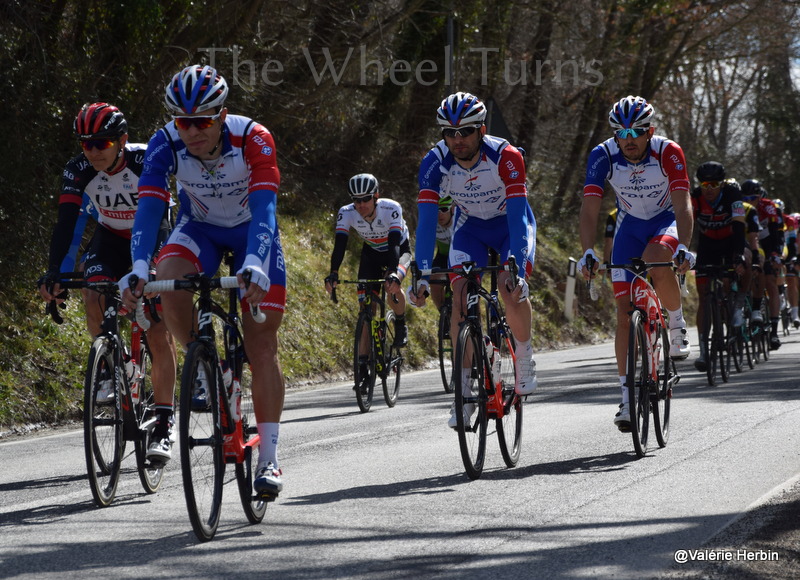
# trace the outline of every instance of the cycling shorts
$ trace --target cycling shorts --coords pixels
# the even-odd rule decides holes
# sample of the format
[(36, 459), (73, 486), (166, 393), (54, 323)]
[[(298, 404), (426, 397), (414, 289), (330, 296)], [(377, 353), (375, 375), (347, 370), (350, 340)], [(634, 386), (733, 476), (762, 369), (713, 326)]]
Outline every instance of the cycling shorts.
[[(194, 265), (196, 272), (211, 276), (216, 274), (226, 252), (233, 252), (233, 272), (237, 272), (242, 267), (246, 254), (250, 222), (245, 222), (233, 227), (223, 227), (194, 221), (187, 218), (178, 223), (158, 256), (157, 263), (165, 259), (175, 257), (186, 259)], [(286, 300), (286, 277), (285, 262), (279, 233), (276, 229), (273, 243), (269, 253), (268, 261), (263, 268), (270, 281), (270, 287), (260, 306), (263, 310), (284, 312)], [(228, 276), (228, 271), (220, 274)]]
[[(628, 214), (624, 214), (618, 221), (612, 249), (612, 263), (617, 264), (630, 263), (631, 259), (641, 257), (648, 244), (660, 244), (670, 249), (670, 255), (674, 254), (679, 244), (678, 239), (677, 226), (674, 214), (670, 211), (666, 211), (648, 220), (636, 218)], [(630, 283), (635, 276), (626, 269), (613, 269), (611, 273), (615, 298), (627, 295), (630, 291)]]
[[(503, 259), (503, 263), (507, 262), (510, 255), (510, 240), (507, 216), (503, 215), (486, 220), (474, 218), (468, 218), (463, 223), (459, 223), (454, 229), (448, 260), (450, 267), (457, 266), (466, 261), (474, 261), (478, 267), (485, 267), (488, 263), (488, 255), (489, 249), (494, 249)], [(526, 267), (526, 272), (518, 275), (526, 278), (531, 274), (533, 266), (534, 247), (535, 237), (531, 226), (529, 225)], [(453, 274), (451, 278), (451, 284), (460, 276)]]
[[(389, 263), (389, 251), (380, 252), (365, 243), (362, 247), (358, 275), (358, 279), (384, 279), (387, 274), (387, 270)], [(406, 272), (411, 261), (410, 242), (407, 240), (400, 244), (400, 258), (397, 270), (402, 272)], [(358, 285), (358, 296), (360, 301), (363, 300), (366, 285)], [(380, 284), (370, 284), (369, 286), (372, 291), (376, 292), (380, 292)]]

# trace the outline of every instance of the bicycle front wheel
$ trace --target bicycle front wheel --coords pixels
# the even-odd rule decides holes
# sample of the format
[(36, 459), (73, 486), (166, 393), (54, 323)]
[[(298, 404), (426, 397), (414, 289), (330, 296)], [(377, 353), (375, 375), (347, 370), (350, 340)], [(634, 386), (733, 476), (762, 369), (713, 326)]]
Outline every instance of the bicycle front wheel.
[(457, 421), (456, 429), (463, 463), (469, 478), (474, 480), (480, 477), (484, 466), (487, 429), (487, 397), (484, 385), (485, 370), (481, 354), (483, 345), (481, 336), (469, 323), (463, 323), (457, 338), (454, 371), (455, 385), (455, 410)]
[[(223, 448), (217, 378), (219, 373), (214, 362), (214, 357), (207, 344), (201, 341), (190, 343), (184, 362), (181, 380), (180, 430), (181, 452), (181, 465), (186, 503), (189, 516), (195, 535), (202, 541), (210, 540), (215, 535), (220, 517), (224, 471)], [(208, 403), (208, 408), (193, 409), (192, 396), (197, 380), (205, 380)]]
[(401, 353), (401, 349), (393, 346), (395, 336), (393, 323), (387, 323), (382, 323), (384, 330), (383, 350), (384, 356), (383, 363), (384, 367), (381, 374), (382, 387), (385, 401), (388, 407), (394, 407), (398, 398), (401, 375), (401, 368), (403, 359)]
[(666, 329), (661, 328), (660, 335), (658, 366), (658, 379), (657, 390), (651, 393), (651, 401), (654, 430), (659, 447), (665, 447), (669, 438), (669, 429), (673, 379), (677, 374), (675, 363), (668, 355), (669, 336)]
[[(113, 501), (118, 484), (125, 444), (123, 436), (120, 394), (116, 386), (116, 377), (121, 376), (118, 372), (115, 353), (110, 338), (106, 336), (101, 336), (95, 339), (90, 351), (84, 385), (84, 445), (86, 462), (91, 491), (96, 503), (100, 507), (106, 507)], [(114, 395), (113, 400), (97, 404), (97, 392), (110, 385), (114, 385)]]
[(154, 394), (150, 377), (152, 358), (149, 351), (144, 347), (136, 358), (139, 362), (140, 376), (133, 379), (138, 382), (138, 402), (136, 406), (136, 414), (140, 427), (140, 439), (135, 440), (135, 450), (138, 474), (143, 488), (149, 494), (155, 493), (159, 488), (163, 478), (164, 470), (163, 464), (153, 465), (147, 462), (146, 453), (149, 442), (149, 436), (152, 432), (152, 428), (148, 429), (141, 429), (142, 425), (148, 424), (154, 416)]
[[(376, 356), (373, 338), (371, 334), (371, 320), (368, 314), (362, 311), (358, 317), (355, 330), (354, 341), (354, 374), (355, 384), (354, 389), (358, 406), (362, 413), (368, 412), (371, 406), (376, 378)], [(366, 352), (360, 352), (361, 339), (365, 333), (368, 337), (368, 346)]]
[(440, 309), (438, 325), (438, 352), (440, 371), (443, 385), (445, 393), (453, 393), (453, 342), (450, 335), (451, 311), (452, 307), (450, 303), (445, 303)]
[(493, 342), (499, 347), (501, 362), (501, 376), (503, 403), (503, 417), (496, 419), (496, 427), (501, 453), (507, 467), (513, 467), (517, 465), (521, 450), (523, 419), (523, 404), (522, 399), (514, 393), (516, 370), (514, 351), (515, 343), (511, 330), (504, 324), (502, 334), (498, 332), (498, 337), (492, 337)]
[(706, 371), (708, 384), (715, 387), (717, 366), (721, 363), (722, 356), (720, 350), (721, 345), (720, 337), (719, 310), (713, 294), (709, 293), (706, 298), (705, 309), (706, 317), (709, 319), (707, 325), (708, 330), (707, 335), (707, 366)]
[(626, 382), (628, 389), (629, 406), (631, 423), (631, 431), (635, 450), (638, 457), (645, 457), (647, 449), (650, 413), (650, 394), (649, 384), (651, 380), (647, 354), (643, 315), (641, 311), (635, 310), (631, 313), (629, 337)]

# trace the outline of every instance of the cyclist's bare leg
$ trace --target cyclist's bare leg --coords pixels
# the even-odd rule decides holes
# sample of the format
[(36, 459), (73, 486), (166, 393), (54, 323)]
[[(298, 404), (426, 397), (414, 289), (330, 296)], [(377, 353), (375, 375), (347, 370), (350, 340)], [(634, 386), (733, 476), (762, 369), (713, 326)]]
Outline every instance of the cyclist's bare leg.
[(631, 308), (630, 303), (630, 296), (626, 293), (616, 299), (616, 303), (617, 307), (615, 343), (615, 351), (618, 369), (618, 375), (622, 376), (626, 375), (627, 369), (627, 357), (629, 338), (629, 331), (630, 319), (629, 312)]
[(87, 329), (91, 337), (95, 337), (100, 334), (103, 317), (103, 296), (97, 292), (82, 287), (81, 292), (84, 305), (86, 319)]
[(394, 285), (397, 290), (393, 294), (387, 293), (388, 298), (387, 302), (392, 311), (398, 316), (404, 315), (406, 307), (406, 301), (405, 294), (399, 285)]
[[(194, 324), (194, 297), (192, 293), (183, 291), (165, 292), (161, 294), (162, 311), (161, 316), (168, 332), (185, 348), (192, 340), (192, 331)], [(157, 280), (170, 279), (183, 279), (186, 274), (195, 274), (196, 270), (193, 264), (187, 260), (175, 257), (163, 260), (157, 265), (156, 276)], [(168, 384), (159, 384), (153, 381), (154, 391), (157, 403), (172, 404), (173, 399), (174, 381), (176, 370), (174, 361), (170, 362), (173, 368), (167, 369), (167, 356), (162, 358), (158, 365), (164, 364), (160, 371), (166, 376), (172, 377)]]
[[(445, 288), (443, 284), (431, 284), (429, 290), (432, 299), (438, 311), (444, 303), (444, 298)], [(431, 280), (442, 280), (446, 279), (446, 275), (441, 274), (431, 275)]]
[[(664, 308), (670, 311), (678, 310), (681, 306), (680, 290), (677, 278), (675, 274), (671, 268), (660, 267), (652, 268), (649, 272), (656, 292)], [(672, 261), (672, 251), (666, 246), (659, 244), (649, 243), (643, 252), (642, 259), (646, 262), (667, 262)]]
[(765, 275), (765, 285), (769, 301), (769, 313), (771, 318), (778, 318), (780, 315), (780, 299), (776, 275)]
[(506, 318), (513, 334), (515, 338), (518, 342), (528, 342), (531, 338), (532, 314), (532, 307), (529, 299), (526, 299), (521, 302), (510, 298), (511, 292), (508, 288), (510, 274), (502, 271), (498, 277), (498, 287), (506, 312)]
[(154, 322), (148, 313), (147, 315), (151, 322), (151, 326), (146, 332), (147, 339), (152, 359), (152, 364), (150, 372), (154, 395), (154, 404), (159, 405), (172, 405), (174, 398), (174, 386), (177, 368), (176, 357), (176, 347), (164, 321)]
[(284, 405), (285, 389), (284, 377), (279, 363), (278, 350), (279, 344), (278, 331), (282, 321), (283, 313), (278, 311), (268, 310), (266, 314), (266, 321), (260, 324), (255, 322), (249, 312), (245, 313), (243, 317), (244, 336), (245, 348), (250, 365), (252, 376), (252, 385), (254, 409), (257, 422), (262, 423), (266, 422), (279, 423)]

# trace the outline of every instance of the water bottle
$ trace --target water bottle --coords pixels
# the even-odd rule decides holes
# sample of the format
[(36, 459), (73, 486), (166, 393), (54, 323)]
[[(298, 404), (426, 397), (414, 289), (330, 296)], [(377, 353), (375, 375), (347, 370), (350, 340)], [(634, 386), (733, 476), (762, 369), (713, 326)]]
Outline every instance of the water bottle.
[(141, 374), (139, 366), (132, 357), (125, 362), (126, 372), (129, 384), (133, 403), (137, 403), (139, 398), (139, 379), (141, 378)]
[[(241, 417), (241, 388), (239, 380), (232, 380), (231, 408), (232, 418), (233, 422), (238, 422)], [(230, 370), (228, 370), (229, 374)]]
[(492, 365), (493, 383), (499, 382), (501, 379), (501, 356), (499, 348), (497, 346), (493, 346)]

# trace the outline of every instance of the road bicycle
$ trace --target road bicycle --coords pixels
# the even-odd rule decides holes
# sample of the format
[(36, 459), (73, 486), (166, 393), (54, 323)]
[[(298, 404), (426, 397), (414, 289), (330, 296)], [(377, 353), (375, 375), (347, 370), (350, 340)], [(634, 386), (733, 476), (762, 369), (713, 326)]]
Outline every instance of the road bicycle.
[(729, 382), (731, 361), (741, 370), (741, 365), (738, 349), (737, 333), (733, 325), (733, 312), (736, 302), (735, 297), (725, 290), (724, 278), (734, 278), (734, 272), (726, 265), (697, 265), (696, 270), (698, 274), (704, 274), (707, 278), (707, 291), (704, 298), (705, 314), (704, 327), (700, 333), (701, 339), (705, 339), (705, 346), (700, 346), (706, 353), (706, 372), (708, 384), (713, 387), (716, 383), (717, 368), (723, 382)]
[[(386, 306), (385, 280), (357, 279), (359, 280), (339, 280), (339, 284), (356, 284), (364, 288), (364, 298), (360, 305), (360, 309), (355, 328), (353, 353), (354, 389), (358, 406), (362, 413), (368, 412), (371, 407), (376, 380), (380, 376), (385, 403), (390, 407), (394, 407), (398, 398), (402, 369), (404, 358), (400, 348), (394, 345), (395, 332), (393, 311)], [(330, 295), (334, 303), (338, 303), (335, 286)], [(374, 289), (379, 285), (380, 291)]]
[[(646, 262), (640, 258), (633, 258), (629, 264), (603, 264), (602, 269), (623, 269), (632, 272), (634, 277), (630, 284), (630, 301), (631, 307), (626, 372), (631, 431), (635, 452), (638, 457), (644, 457), (648, 450), (650, 418), (652, 414), (654, 431), (658, 445), (662, 448), (668, 445), (671, 405), (673, 388), (680, 380), (675, 364), (669, 355), (669, 338), (663, 308), (653, 287), (647, 277), (648, 270), (655, 267), (674, 267), (673, 262)], [(587, 257), (587, 267), (592, 273), (593, 259)], [(589, 284), (594, 284), (591, 278)]]
[[(497, 274), (506, 269), (514, 279), (517, 271), (513, 256), (506, 265), (480, 267), (470, 261), (445, 269), (419, 270), (412, 261), (412, 287), (416, 288), (416, 282), (420, 277), (438, 273), (455, 274), (466, 278), (465, 301), (467, 312), (460, 324), (455, 344), (455, 354), (453, 368), (454, 394), (454, 409), (457, 420), (456, 428), (462, 460), (468, 477), (474, 480), (481, 476), (484, 468), (488, 422), (494, 419), (501, 453), (507, 467), (516, 467), (521, 453), (523, 421), (523, 397), (515, 393), (516, 358), (514, 337), (508, 325), (496, 292), (496, 278), (493, 277), (494, 292), (483, 288), (480, 276), (485, 273)], [(485, 305), (487, 324), (485, 330), (482, 324), (481, 303)]]
[[(197, 292), (196, 304), (198, 328), (185, 356), (181, 376), (179, 426), (180, 454), (184, 493), (189, 517), (194, 533), (200, 541), (207, 541), (214, 538), (220, 519), (226, 464), (233, 464), (241, 503), (248, 521), (253, 524), (261, 522), (269, 502), (274, 501), (275, 496), (253, 493), (254, 466), (260, 443), (253, 410), (252, 387), (243, 340), (242, 322), (239, 313), (239, 285), (235, 275), (212, 278), (195, 273), (182, 280), (160, 280), (146, 283), (144, 293), (161, 293), (169, 291), (185, 290)], [(205, 383), (208, 406), (199, 408), (193, 404), (193, 392), (198, 383)], [(213, 294), (215, 289), (225, 289), (226, 307), (215, 301)], [(257, 322), (263, 322), (266, 315), (257, 308), (252, 313)], [(226, 264), (232, 265), (232, 257), (226, 256)], [(245, 284), (250, 282), (245, 272)]]
[(752, 345), (753, 357), (756, 363), (760, 362), (763, 358), (764, 362), (768, 361), (770, 356), (770, 340), (771, 326), (768, 311), (769, 300), (766, 292), (763, 292), (759, 311), (761, 315), (761, 320), (752, 320), (752, 314), (749, 319), (749, 328)]
[[(84, 409), (83, 416), (85, 457), (91, 491), (96, 504), (101, 508), (110, 505), (116, 494), (127, 442), (133, 441), (138, 474), (144, 491), (150, 494), (157, 492), (163, 477), (164, 464), (147, 460), (146, 453), (155, 424), (154, 397), (150, 376), (152, 357), (143, 328), (137, 320), (146, 320), (142, 310), (135, 316), (122, 312), (117, 283), (109, 280), (86, 282), (81, 272), (59, 274), (59, 283), (62, 289), (88, 289), (101, 294), (104, 300), (103, 317), (100, 334), (94, 338), (88, 358), (84, 384)], [(112, 382), (114, 386), (112, 401), (97, 402), (97, 393)], [(54, 301), (48, 304), (48, 313), (57, 324), (64, 322)], [(126, 328), (120, 325), (120, 318), (130, 318), (130, 326)]]

